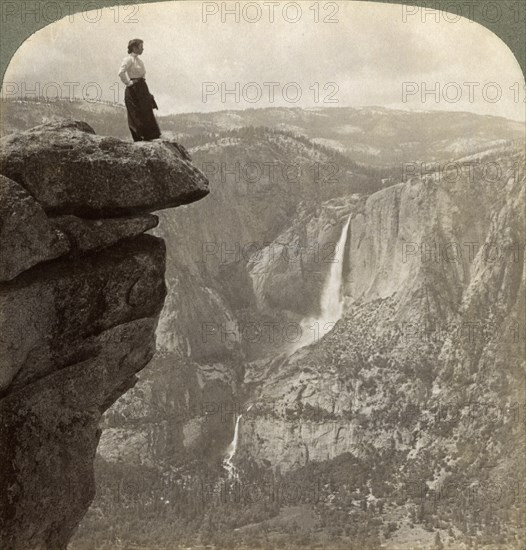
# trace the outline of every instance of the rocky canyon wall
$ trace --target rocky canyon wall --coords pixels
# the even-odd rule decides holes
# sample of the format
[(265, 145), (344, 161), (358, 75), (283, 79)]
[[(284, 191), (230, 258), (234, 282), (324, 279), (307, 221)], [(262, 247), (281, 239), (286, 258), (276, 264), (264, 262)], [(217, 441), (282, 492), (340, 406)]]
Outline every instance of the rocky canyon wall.
[[(287, 472), (312, 461), (329, 460), (347, 451), (368, 461), (380, 450), (416, 465), (427, 460), (431, 477), (439, 477), (443, 463), (436, 459), (442, 452), (451, 463), (463, 463), (462, 474), (477, 480), (479, 461), (487, 460), (516, 480), (524, 470), (516, 457), (524, 448), (524, 427), (512, 411), (514, 406), (524, 412), (524, 252), (525, 232), (524, 209), (524, 173), (515, 169), (525, 164), (522, 150), (495, 151), (477, 163), (473, 178), (417, 178), (374, 193), (352, 210), (345, 269), (344, 316), (331, 333), (257, 376), (263, 382), (250, 400), (257, 405), (241, 420), (239, 460), (247, 459)], [(485, 160), (501, 167), (501, 177), (492, 183), (481, 176)], [(471, 445), (480, 455), (467, 456), (465, 445)], [(492, 418), (484, 412), (488, 407), (498, 415)], [(261, 366), (247, 367), (247, 377)], [(393, 480), (401, 478), (398, 472), (391, 474)]]

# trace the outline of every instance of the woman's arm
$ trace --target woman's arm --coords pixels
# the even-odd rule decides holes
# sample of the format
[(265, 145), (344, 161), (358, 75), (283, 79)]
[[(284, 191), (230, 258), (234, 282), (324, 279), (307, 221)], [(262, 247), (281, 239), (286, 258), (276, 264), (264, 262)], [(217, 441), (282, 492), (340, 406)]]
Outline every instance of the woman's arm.
[(129, 78), (127, 72), (130, 66), (131, 66), (132, 60), (130, 56), (126, 56), (123, 60), (120, 67), (119, 72), (118, 74), (122, 82), (127, 86), (131, 85), (133, 83), (132, 82)]

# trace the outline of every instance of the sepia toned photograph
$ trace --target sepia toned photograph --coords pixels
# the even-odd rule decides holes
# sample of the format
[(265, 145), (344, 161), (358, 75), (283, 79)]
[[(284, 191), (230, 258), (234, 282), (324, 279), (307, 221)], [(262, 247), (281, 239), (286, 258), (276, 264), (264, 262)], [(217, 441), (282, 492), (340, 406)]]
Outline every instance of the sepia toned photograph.
[(2, 80), (0, 94), (0, 550), (526, 550), (526, 90), (524, 74), (526, 3), (522, 0), (388, 1), (235, 1), (1, 0), (0, 11)]

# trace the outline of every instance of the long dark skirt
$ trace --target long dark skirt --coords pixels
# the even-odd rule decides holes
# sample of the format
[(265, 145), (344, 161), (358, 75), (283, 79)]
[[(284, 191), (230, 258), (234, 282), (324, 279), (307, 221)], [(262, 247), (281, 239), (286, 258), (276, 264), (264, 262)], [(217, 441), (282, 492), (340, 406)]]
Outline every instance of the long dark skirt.
[(127, 110), (128, 125), (134, 141), (150, 140), (160, 137), (161, 133), (157, 121), (153, 112), (154, 100), (144, 79), (139, 79), (134, 81), (133, 85), (126, 87), (125, 92), (125, 103)]

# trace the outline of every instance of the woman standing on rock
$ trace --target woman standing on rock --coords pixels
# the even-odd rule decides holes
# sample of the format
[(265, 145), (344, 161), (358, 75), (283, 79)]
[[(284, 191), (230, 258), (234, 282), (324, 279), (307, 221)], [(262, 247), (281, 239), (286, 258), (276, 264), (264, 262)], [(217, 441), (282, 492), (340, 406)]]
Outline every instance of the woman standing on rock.
[(143, 52), (143, 41), (139, 39), (134, 39), (129, 41), (128, 46), (128, 54), (122, 62), (119, 72), (119, 77), (126, 86), (125, 95), (125, 104), (127, 109), (128, 123), (134, 141), (147, 141), (161, 137), (161, 133), (156, 119), (153, 110), (158, 108), (153, 96), (150, 93), (145, 80), (145, 70), (144, 63), (138, 58)]

